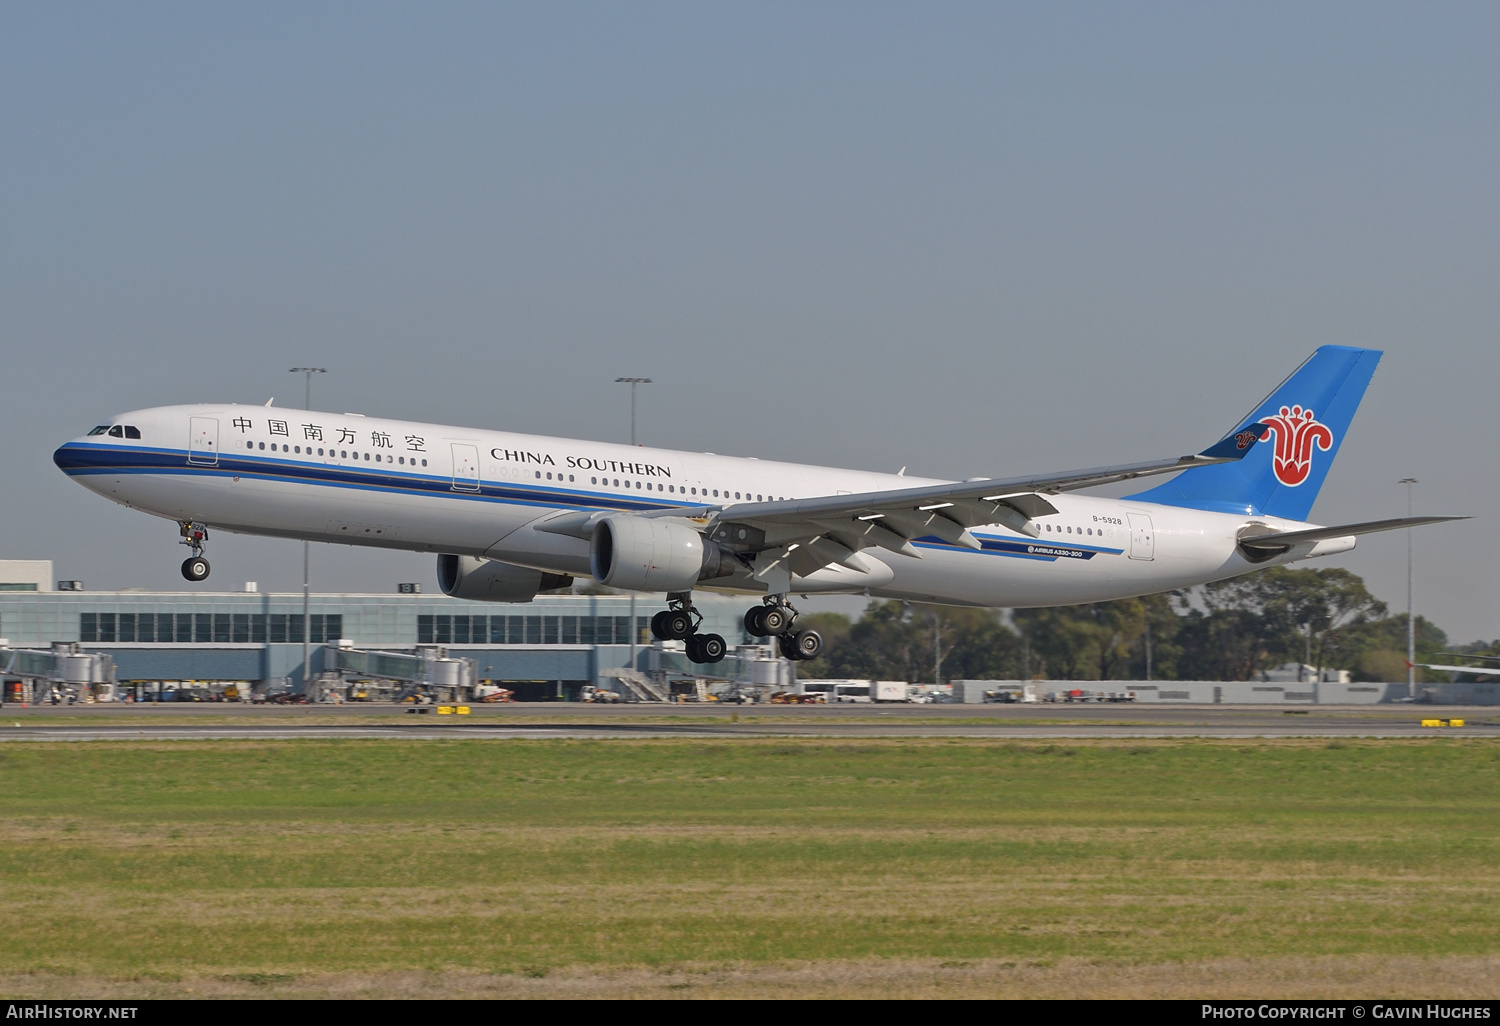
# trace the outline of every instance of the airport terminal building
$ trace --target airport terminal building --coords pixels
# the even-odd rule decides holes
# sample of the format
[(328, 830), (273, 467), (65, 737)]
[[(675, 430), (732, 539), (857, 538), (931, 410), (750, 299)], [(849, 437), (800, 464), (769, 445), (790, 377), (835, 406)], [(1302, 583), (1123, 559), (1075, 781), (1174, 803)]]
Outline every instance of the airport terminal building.
[[(44, 649), (58, 642), (78, 642), (79, 650), (111, 657), (116, 681), (127, 687), (137, 682), (186, 681), (278, 682), (296, 691), (311, 677), (333, 667), (329, 649), (341, 642), (363, 650), (413, 651), (419, 646), (440, 646), (449, 656), (473, 659), (475, 679), (515, 689), (517, 699), (563, 699), (625, 667), (647, 672), (668, 653), (653, 652), (648, 619), (660, 606), (650, 598), (616, 594), (543, 595), (528, 604), (482, 603), (422, 593), (311, 595), (305, 617), (303, 594), (258, 591), (212, 592), (85, 591), (77, 582), (60, 582), (67, 590), (55, 589), (49, 561), (0, 561), (0, 634), (12, 648)], [(694, 596), (705, 617), (704, 628), (723, 635), (731, 646), (753, 642), (742, 631), (746, 597)], [(311, 666), (303, 665), (304, 646)]]
[[(10, 649), (48, 649), (61, 644), (110, 661), (110, 678), (122, 688), (158, 692), (172, 683), (243, 682), (264, 689), (300, 692), (321, 674), (354, 676), (382, 653), (435, 654), (447, 660), (472, 660), (471, 684), (504, 687), (522, 701), (577, 699), (590, 684), (630, 695), (629, 678), (654, 680), (665, 692), (635, 695), (643, 700), (669, 700), (682, 682), (707, 679), (730, 680), (767, 688), (799, 690), (792, 665), (743, 630), (743, 614), (751, 600), (746, 596), (695, 595), (705, 629), (724, 636), (733, 654), (721, 664), (706, 668), (688, 663), (679, 643), (653, 643), (649, 630), (650, 615), (660, 608), (659, 597), (611, 593), (542, 595), (529, 603), (483, 603), (412, 591), (389, 594), (312, 594), (305, 610), (302, 593), (262, 593), (249, 584), (234, 592), (85, 591), (80, 582), (52, 582), (50, 561), (0, 561), (0, 637)], [(1407, 700), (1406, 683), (1373, 684), (1350, 682), (1345, 675), (1301, 684), (1301, 676), (1241, 682), (1185, 681), (1034, 681), (1034, 690), (1062, 697), (1077, 689), (1129, 696), (1135, 702), (1171, 704), (1365, 704)], [(1424, 685), (1416, 698), (1446, 704), (1500, 704), (1500, 682), (1485, 680), (1476, 683)], [(1019, 686), (1020, 682), (954, 681), (953, 700), (969, 703), (988, 702), (987, 692)], [(6, 680), (6, 699), (18, 681)]]

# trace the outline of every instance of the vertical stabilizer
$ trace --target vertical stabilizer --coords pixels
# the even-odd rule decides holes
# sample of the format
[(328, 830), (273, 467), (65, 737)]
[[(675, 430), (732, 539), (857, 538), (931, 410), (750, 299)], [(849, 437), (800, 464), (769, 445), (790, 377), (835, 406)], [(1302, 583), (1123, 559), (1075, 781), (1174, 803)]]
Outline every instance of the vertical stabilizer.
[(1326, 345), (1318, 349), (1248, 417), (1238, 423), (1262, 422), (1270, 429), (1243, 460), (1188, 470), (1165, 484), (1129, 497), (1160, 504), (1215, 511), (1272, 516), (1301, 521), (1306, 520), (1379, 360), (1381, 351)]

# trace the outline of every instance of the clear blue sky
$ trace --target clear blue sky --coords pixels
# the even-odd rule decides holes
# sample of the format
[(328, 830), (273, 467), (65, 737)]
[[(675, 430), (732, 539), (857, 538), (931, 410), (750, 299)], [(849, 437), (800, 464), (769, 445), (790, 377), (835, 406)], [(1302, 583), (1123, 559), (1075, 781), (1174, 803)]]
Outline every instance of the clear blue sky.
[[(327, 408), (599, 438), (625, 436), (629, 397), (614, 377), (643, 374), (641, 438), (654, 444), (955, 477), (1009, 474), (1171, 454), (1210, 442), (1319, 343), (1374, 346), (1388, 353), (1313, 515), (1335, 523), (1404, 513), (1399, 477), (1418, 476), (1418, 511), (1476, 513), (1476, 520), (1420, 533), (1418, 606), (1460, 640), (1500, 636), (1492, 438), (1499, 346), (1500, 7), (1492, 4), (180, 4), (41, 4), (0, 6), (0, 350), (5, 388), (0, 557), (47, 558), (93, 587), (181, 587), (173, 526), (116, 508), (70, 483), (50, 465), (51, 449), (114, 411), (184, 401), (301, 402), (294, 364), (329, 366), (314, 401)], [(297, 543), (220, 537), (211, 551), (217, 580), (291, 589), (301, 582)], [(429, 558), (319, 548), (318, 586), (389, 590), (397, 580), (433, 579)], [(1398, 609), (1404, 605), (1405, 541), (1383, 535), (1342, 559)]]

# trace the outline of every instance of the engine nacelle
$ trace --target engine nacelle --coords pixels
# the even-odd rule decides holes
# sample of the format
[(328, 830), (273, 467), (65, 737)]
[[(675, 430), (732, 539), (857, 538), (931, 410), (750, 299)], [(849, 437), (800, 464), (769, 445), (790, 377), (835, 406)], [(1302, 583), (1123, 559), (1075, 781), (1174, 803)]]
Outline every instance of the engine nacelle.
[(559, 590), (571, 586), (573, 578), (496, 561), (452, 554), (440, 554), (437, 559), (437, 576), (440, 589), (448, 596), (471, 600), (502, 602), (530, 602), (539, 591)]
[(613, 516), (599, 521), (595, 526), (590, 549), (590, 567), (595, 578), (600, 584), (631, 590), (666, 592), (688, 591), (698, 582), (733, 574), (736, 563), (734, 556), (715, 543), (707, 540), (695, 529), (673, 521), (632, 516)]

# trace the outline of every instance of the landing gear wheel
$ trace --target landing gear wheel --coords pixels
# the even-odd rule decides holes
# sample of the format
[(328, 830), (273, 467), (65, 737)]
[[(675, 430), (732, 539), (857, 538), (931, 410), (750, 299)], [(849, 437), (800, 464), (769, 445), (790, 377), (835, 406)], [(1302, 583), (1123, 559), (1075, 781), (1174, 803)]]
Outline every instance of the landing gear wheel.
[(792, 617), (790, 611), (782, 606), (761, 606), (760, 622), (764, 629), (764, 634), (768, 636), (782, 636), (791, 625)]
[(763, 617), (765, 606), (756, 606), (748, 609), (744, 617), (744, 626), (747, 633), (753, 637), (763, 638), (768, 636)]
[(783, 636), (783, 640), (790, 638), (792, 647), (797, 653), (796, 658), (800, 660), (810, 660), (815, 659), (820, 655), (823, 644), (823, 640), (817, 632), (811, 629), (807, 629), (797, 632), (793, 635)]
[(724, 659), (727, 651), (726, 642), (722, 636), (715, 634), (693, 636), (698, 640), (698, 652), (700, 657), (697, 661), (705, 663), (718, 663)]
[(201, 557), (193, 556), (184, 561), (181, 567), (182, 577), (191, 582), (197, 582), (206, 579), (210, 573), (210, 565), (207, 560)]
[(796, 647), (794, 638), (784, 635), (776, 639), (778, 648), (782, 657), (792, 661), (799, 661), (801, 657)]
[(667, 609), (658, 612), (651, 617), (650, 627), (653, 637), (660, 641), (687, 639), (694, 631), (695, 627), (692, 616), (686, 611)]
[(700, 635), (692, 634), (686, 640), (686, 654), (691, 662), (701, 664), (718, 663), (724, 659), (727, 651), (727, 645), (722, 636), (715, 634)]

